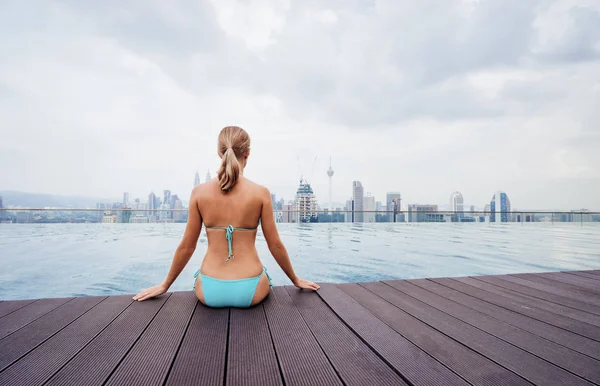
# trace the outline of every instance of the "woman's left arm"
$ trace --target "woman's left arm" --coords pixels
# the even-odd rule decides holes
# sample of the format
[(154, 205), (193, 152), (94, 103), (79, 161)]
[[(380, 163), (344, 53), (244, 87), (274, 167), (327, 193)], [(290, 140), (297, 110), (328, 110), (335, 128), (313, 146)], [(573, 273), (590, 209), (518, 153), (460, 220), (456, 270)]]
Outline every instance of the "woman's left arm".
[(198, 208), (195, 188), (190, 198), (187, 224), (184, 235), (174, 255), (170, 269), (163, 283), (143, 290), (132, 298), (135, 300), (142, 301), (163, 294), (165, 294), (189, 261), (195, 250), (202, 226), (202, 219)]

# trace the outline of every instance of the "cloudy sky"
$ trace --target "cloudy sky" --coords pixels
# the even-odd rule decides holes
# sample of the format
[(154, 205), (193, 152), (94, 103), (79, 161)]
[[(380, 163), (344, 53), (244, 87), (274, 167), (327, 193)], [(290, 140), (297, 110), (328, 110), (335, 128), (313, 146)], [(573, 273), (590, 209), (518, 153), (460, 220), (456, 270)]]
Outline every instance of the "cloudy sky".
[(170, 189), (187, 199), (197, 169), (203, 180), (208, 168), (213, 175), (220, 162), (216, 154), (216, 135), (226, 124), (245, 127), (252, 137), (252, 155), (245, 175), (268, 187), (281, 198), (292, 199), (301, 173), (309, 179), (320, 201), (327, 201), (327, 167), (332, 156), (334, 201), (344, 202), (351, 194), (352, 180), (360, 180), (368, 191), (383, 201), (386, 191), (401, 191), (405, 202), (446, 204), (453, 190), (461, 190), (467, 204), (483, 207), (497, 189), (507, 191), (515, 209), (600, 209), (600, 3), (596, 0), (537, 1), (509, 0), (403, 1), (399, 0), (205, 1), (51, 1), (29, 2), (4, 0), (0, 5), (0, 189), (119, 198), (124, 190), (145, 200), (150, 190)]

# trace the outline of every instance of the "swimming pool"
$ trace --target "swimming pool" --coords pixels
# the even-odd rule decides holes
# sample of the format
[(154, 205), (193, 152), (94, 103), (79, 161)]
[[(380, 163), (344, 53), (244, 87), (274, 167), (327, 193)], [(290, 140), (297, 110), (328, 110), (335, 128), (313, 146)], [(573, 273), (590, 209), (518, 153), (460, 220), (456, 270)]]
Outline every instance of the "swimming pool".
[[(600, 224), (590, 223), (584, 225), (539, 223), (519, 224), (437, 224), (433, 223), (411, 224), (386, 223), (366, 224), (331, 223), (327, 224), (277, 224), (298, 276), (318, 282), (349, 282), (430, 277), (476, 275), (565, 270), (600, 269)], [(73, 296), (129, 294), (163, 281), (175, 250), (186, 224), (0, 224), (0, 300)], [(193, 282), (193, 274), (199, 267), (206, 248), (206, 238), (203, 231), (197, 251), (170, 290), (191, 290)], [(256, 247), (276, 286), (290, 283), (272, 258), (260, 231)]]

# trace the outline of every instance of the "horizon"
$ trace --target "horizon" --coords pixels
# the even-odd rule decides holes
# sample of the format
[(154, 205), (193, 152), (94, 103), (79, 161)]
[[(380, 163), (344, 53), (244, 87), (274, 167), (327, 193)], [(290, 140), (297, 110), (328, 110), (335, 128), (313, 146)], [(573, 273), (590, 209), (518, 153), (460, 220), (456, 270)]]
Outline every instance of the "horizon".
[[(0, 199), (5, 193), (18, 194), (45, 195), (54, 197), (91, 200), (98, 200), (94, 203), (121, 203), (122, 199), (106, 197), (80, 196), (58, 195), (60, 194), (0, 190)], [(513, 207), (512, 212), (526, 211), (555, 212), (588, 211), (594, 213), (600, 213), (600, 209), (591, 207), (571, 208), (535, 208)], [(402, 198), (403, 207), (406, 205), (437, 205), (440, 212), (449, 211), (446, 207), (450, 207), (449, 203), (420, 202), (418, 201), (405, 202)], [(475, 207), (475, 211), (483, 211), (488, 202), (481, 205), (477, 205), (466, 201), (463, 206), (465, 212), (469, 212), (471, 204)], [(15, 207), (21, 209), (45, 209), (49, 208), (54, 209), (83, 209), (96, 210), (96, 208), (72, 208), (60, 206), (48, 206), (39, 208)], [(317, 195), (317, 204), (321, 207), (320, 211), (328, 210), (329, 203), (323, 200), (319, 200)], [(140, 199), (140, 203), (146, 203), (150, 191), (147, 195), (138, 197), (131, 195), (130, 200)], [(345, 202), (337, 201), (333, 201), (334, 206), (334, 210), (339, 207), (343, 210)], [(385, 207), (385, 199), (379, 199), (375, 196), (375, 202), (380, 202)], [(187, 207), (188, 201), (179, 197), (179, 198)], [(272, 191), (278, 200), (282, 198)], [(286, 204), (292, 200), (285, 199)], [(170, 191), (173, 195), (178, 193)], [(391, 191), (387, 193), (398, 193)], [(157, 197), (162, 196), (157, 193)], [(127, 193), (122, 191), (121, 198), (123, 193)]]
[(345, 202), (351, 195), (351, 181), (360, 180), (367, 192), (382, 201), (387, 191), (401, 191), (404, 202), (447, 204), (452, 191), (461, 191), (468, 205), (484, 206), (498, 189), (506, 192), (515, 208), (600, 208), (600, 78), (600, 3), (592, 0), (485, 0), (455, 0), (443, 3), (378, 0), (342, 2), (247, 2), (211, 1), (167, 3), (161, 1), (116, 3), (43, 2), (33, 12), (26, 2), (11, 0), (0, 3), (0, 46), (5, 54), (0, 62), (0, 161), (1, 189), (78, 196), (120, 197), (124, 191), (141, 198), (168, 188), (187, 202), (196, 170), (203, 182), (207, 168), (213, 177), (220, 163), (215, 147), (220, 128), (233, 124), (247, 129), (253, 144), (245, 175), (288, 201), (294, 197), (300, 175), (308, 178), (320, 202), (328, 202), (328, 169), (331, 156), (333, 171), (333, 202)]

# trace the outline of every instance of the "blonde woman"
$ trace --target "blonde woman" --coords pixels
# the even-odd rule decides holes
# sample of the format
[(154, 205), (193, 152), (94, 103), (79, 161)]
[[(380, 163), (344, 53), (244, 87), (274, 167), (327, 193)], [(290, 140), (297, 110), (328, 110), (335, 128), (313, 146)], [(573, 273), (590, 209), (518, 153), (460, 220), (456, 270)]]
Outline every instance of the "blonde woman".
[(208, 248), (200, 268), (195, 275), (195, 292), (200, 302), (211, 307), (238, 307), (243, 308), (256, 305), (266, 298), (270, 290), (271, 280), (260, 260), (255, 246), (256, 232), (259, 222), (271, 253), (281, 268), (296, 287), (314, 290), (319, 290), (318, 284), (296, 277), (287, 252), (278, 234), (274, 217), (271, 196), (269, 190), (243, 177), (243, 172), (250, 154), (250, 139), (246, 131), (239, 127), (231, 126), (223, 128), (218, 137), (218, 153), (222, 160), (217, 178), (195, 187), (190, 197), (188, 221), (184, 235), (175, 253), (169, 272), (163, 283), (143, 290), (132, 299), (142, 301), (165, 293), (185, 267), (195, 250), (203, 223), (207, 229)]

